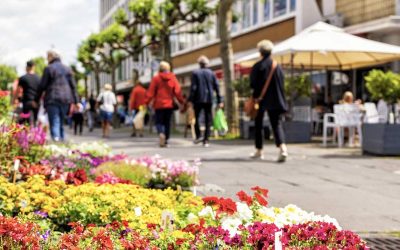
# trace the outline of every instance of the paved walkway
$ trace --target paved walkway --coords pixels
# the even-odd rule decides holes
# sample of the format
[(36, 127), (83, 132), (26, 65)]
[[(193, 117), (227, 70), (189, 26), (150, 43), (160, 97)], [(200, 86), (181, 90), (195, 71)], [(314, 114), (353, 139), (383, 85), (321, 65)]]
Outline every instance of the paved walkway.
[[(319, 214), (327, 214), (337, 219), (344, 228), (362, 232), (400, 231), (400, 158), (390, 158), (366, 156), (362, 156), (359, 149), (351, 149), (323, 148), (318, 144), (296, 145), (289, 145), (290, 156), (286, 164), (276, 164), (277, 149), (270, 144), (265, 148), (266, 156), (265, 161), (250, 161), (247, 156), (252, 152), (252, 141), (214, 141), (209, 149), (193, 145), (190, 141), (177, 136), (171, 140), (171, 148), (161, 149), (157, 147), (157, 138), (153, 137), (139, 138), (130, 138), (127, 129), (115, 130), (110, 139), (104, 141), (113, 147), (114, 152), (124, 152), (132, 156), (152, 155), (159, 154), (167, 158), (193, 160), (200, 157), (203, 162), (200, 172), (200, 180), (202, 184), (198, 189), (200, 194), (205, 195), (217, 194), (233, 198), (238, 190), (247, 190), (256, 185), (267, 187), (270, 191), (270, 206), (283, 206), (292, 203), (308, 211), (313, 211)], [(100, 140), (100, 129), (95, 132), (78, 137), (70, 136), (71, 140), (76, 142)]]

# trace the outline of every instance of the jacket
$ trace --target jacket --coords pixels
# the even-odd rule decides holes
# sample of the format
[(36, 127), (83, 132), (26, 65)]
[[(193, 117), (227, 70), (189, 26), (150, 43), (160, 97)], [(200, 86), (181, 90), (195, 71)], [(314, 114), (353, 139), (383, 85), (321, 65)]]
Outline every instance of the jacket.
[(213, 103), (214, 91), (216, 94), (217, 102), (221, 104), (221, 98), (220, 94), (218, 81), (213, 71), (207, 68), (200, 68), (202, 69), (195, 70), (192, 74), (189, 101), (195, 104), (204, 103), (209, 103), (207, 104)]
[(129, 108), (132, 110), (138, 110), (140, 106), (145, 105), (146, 103), (146, 90), (143, 86), (139, 85), (138, 85), (134, 87), (131, 92), (129, 102)]
[(71, 69), (61, 63), (60, 59), (54, 59), (45, 69), (41, 81), (38, 94), (39, 98), (45, 91), (44, 102), (44, 107), (52, 104), (70, 104), (72, 103), (77, 104), (79, 99), (77, 93), (76, 86)]
[[(265, 110), (270, 110), (279, 111), (283, 113), (287, 111), (287, 105), (285, 97), (284, 88), (284, 75), (282, 70), (280, 66), (278, 65), (274, 73), (267, 91), (264, 97), (260, 103), (260, 107)], [(265, 57), (254, 65), (251, 71), (250, 78), (250, 82), (253, 93), (253, 98), (259, 98), (268, 76), (272, 66), (272, 59), (269, 57)]]
[(176, 77), (173, 73), (169, 72), (160, 72), (158, 75), (154, 76), (152, 80), (149, 88), (146, 94), (146, 105), (153, 101), (153, 108), (157, 110), (158, 109), (170, 109), (174, 108), (174, 97), (182, 104), (185, 102), (182, 96), (181, 89), (180, 85)]

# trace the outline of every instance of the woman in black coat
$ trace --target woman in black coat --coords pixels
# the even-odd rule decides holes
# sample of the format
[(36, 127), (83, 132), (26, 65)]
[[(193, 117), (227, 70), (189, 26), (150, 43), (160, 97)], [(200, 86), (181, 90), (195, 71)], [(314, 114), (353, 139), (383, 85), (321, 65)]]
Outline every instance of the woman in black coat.
[[(263, 99), (260, 101), (258, 114), (255, 120), (255, 142), (256, 152), (250, 156), (254, 159), (263, 159), (263, 120), (265, 111), (267, 111), (273, 132), (276, 146), (280, 149), (278, 160), (278, 162), (282, 162), (286, 161), (288, 154), (285, 142), (285, 136), (282, 125), (282, 114), (287, 111), (287, 106), (284, 91), (284, 75), (281, 67), (277, 65), (266, 93)], [(253, 98), (259, 98), (270, 72), (272, 68), (273, 61), (271, 58), (271, 52), (274, 44), (268, 40), (260, 41), (257, 46), (262, 58), (253, 66), (250, 77), (251, 88), (253, 89)]]

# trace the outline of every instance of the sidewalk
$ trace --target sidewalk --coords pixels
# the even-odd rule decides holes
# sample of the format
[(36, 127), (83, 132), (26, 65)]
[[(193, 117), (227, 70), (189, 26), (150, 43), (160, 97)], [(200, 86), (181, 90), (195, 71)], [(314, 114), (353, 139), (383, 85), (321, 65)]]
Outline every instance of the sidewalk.
[[(289, 145), (290, 156), (286, 164), (276, 164), (277, 150), (271, 143), (265, 147), (266, 161), (250, 161), (247, 156), (253, 151), (252, 141), (212, 141), (211, 148), (205, 148), (193, 145), (189, 139), (184, 139), (179, 135), (173, 135), (170, 148), (163, 149), (157, 148), (157, 139), (155, 135), (142, 138), (131, 138), (129, 129), (112, 130), (111, 138), (103, 141), (112, 146), (114, 152), (123, 152), (133, 156), (152, 155), (156, 154), (175, 159), (193, 160), (200, 157), (203, 162), (200, 172), (200, 178), (201, 186), (197, 188), (199, 195), (209, 195), (216, 194), (233, 197), (237, 191), (242, 190), (249, 191), (251, 187), (256, 185), (267, 187), (270, 191), (270, 206), (283, 206), (292, 203), (308, 211), (313, 211), (318, 214), (327, 214), (337, 219), (341, 224), (343, 228), (363, 232), (400, 231), (400, 158), (391, 158), (367, 156), (363, 156), (357, 148), (353, 149), (323, 148), (318, 144), (305, 144)], [(98, 129), (91, 133), (86, 133), (81, 137), (70, 136), (70, 139), (77, 142), (101, 140), (101, 131)]]

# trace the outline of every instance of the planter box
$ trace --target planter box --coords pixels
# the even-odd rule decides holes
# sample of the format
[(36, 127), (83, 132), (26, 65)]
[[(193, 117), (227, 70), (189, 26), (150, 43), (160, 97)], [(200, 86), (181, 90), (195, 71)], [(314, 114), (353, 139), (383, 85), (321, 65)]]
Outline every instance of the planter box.
[(380, 155), (400, 155), (400, 124), (363, 124), (362, 131), (362, 135), (363, 139), (362, 146), (363, 153), (368, 153)]
[(283, 126), (285, 133), (286, 139), (286, 143), (306, 143), (311, 142), (312, 129), (312, 125), (311, 122), (293, 121), (285, 121), (284, 123), (283, 121)]

